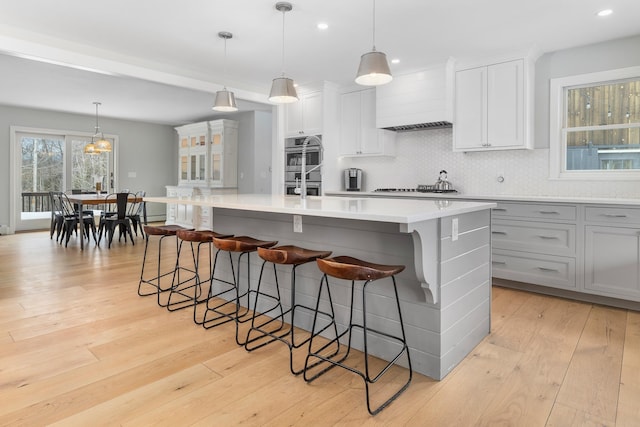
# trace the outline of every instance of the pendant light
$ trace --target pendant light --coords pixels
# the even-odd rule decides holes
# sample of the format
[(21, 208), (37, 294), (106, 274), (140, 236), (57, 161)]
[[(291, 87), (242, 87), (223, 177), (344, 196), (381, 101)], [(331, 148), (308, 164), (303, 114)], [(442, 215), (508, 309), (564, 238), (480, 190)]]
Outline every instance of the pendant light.
[(297, 93), (292, 79), (285, 77), (284, 68), (285, 49), (284, 46), (285, 37), (284, 33), (285, 23), (285, 13), (292, 10), (292, 4), (287, 2), (277, 2), (275, 8), (282, 13), (282, 64), (281, 69), (282, 73), (280, 77), (273, 79), (272, 85), (269, 98), (269, 101), (276, 103), (290, 103), (298, 101)]
[[(238, 111), (238, 107), (237, 107), (234, 93), (232, 91), (228, 91), (225, 84), (222, 91), (217, 91), (216, 94), (214, 105), (212, 109), (216, 111), (227, 112), (231, 112)], [(227, 40), (233, 37), (232, 33), (224, 31), (218, 33), (218, 36), (224, 40), (224, 67), (223, 78), (226, 78), (226, 74)]]
[(95, 132), (92, 138), (91, 143), (87, 144), (84, 148), (84, 154), (98, 154), (102, 152), (112, 152), (112, 147), (110, 141), (108, 141), (100, 130), (98, 118), (98, 108), (101, 103), (99, 102), (94, 102), (96, 110), (96, 119)]
[(382, 52), (376, 51), (375, 44), (375, 0), (373, 0), (373, 47), (371, 51), (362, 55), (355, 82), (358, 84), (368, 86), (373, 86), (382, 85), (390, 82), (393, 78), (388, 64), (386, 54)]

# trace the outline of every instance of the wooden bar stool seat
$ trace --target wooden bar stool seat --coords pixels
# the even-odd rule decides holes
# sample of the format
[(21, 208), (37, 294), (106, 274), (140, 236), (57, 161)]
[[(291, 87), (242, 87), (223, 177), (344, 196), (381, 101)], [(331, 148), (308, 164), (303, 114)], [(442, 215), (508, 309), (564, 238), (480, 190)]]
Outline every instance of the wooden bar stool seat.
[[(193, 230), (177, 225), (161, 225), (157, 226), (149, 225), (144, 225), (145, 241), (145, 246), (139, 283), (138, 291), (138, 295), (142, 296), (157, 295), (158, 304), (160, 304), (160, 294), (171, 289), (171, 285), (173, 278), (170, 284), (163, 286), (161, 282), (164, 277), (175, 274), (175, 258), (168, 264), (172, 266), (171, 270), (161, 272), (162, 261), (162, 254), (163, 240), (168, 237), (175, 237), (178, 230)], [(157, 268), (157, 272), (155, 276), (150, 278), (145, 278), (145, 268), (147, 265), (147, 255), (149, 247), (149, 240), (150, 236), (159, 236), (158, 245)], [(178, 250), (178, 240), (175, 238), (176, 246), (176, 255)]]
[[(303, 373), (304, 367), (298, 369), (294, 368), (294, 350), (308, 343), (311, 339), (310, 335), (303, 339), (296, 342), (296, 314), (301, 308), (315, 314), (315, 308), (296, 303), (296, 269), (300, 266), (331, 255), (331, 251), (325, 251), (313, 250), (291, 245), (286, 245), (269, 248), (258, 248), (258, 255), (264, 260), (261, 269), (260, 276), (257, 287), (257, 291), (253, 315), (250, 328), (245, 346), (246, 350), (253, 351), (277, 340), (283, 342), (289, 349), (290, 371), (295, 375)], [(282, 308), (276, 264), (285, 265), (292, 265), (290, 288), (291, 293), (290, 308), (284, 312)], [(270, 295), (261, 290), (265, 265), (269, 262), (273, 264), (275, 284), (275, 295)], [(265, 298), (276, 303), (275, 307), (280, 308), (280, 313), (270, 318), (265, 311), (261, 310), (261, 300)], [(329, 312), (321, 312), (330, 321), (316, 332), (316, 336), (332, 326), (337, 336), (337, 328), (333, 311)], [(285, 318), (289, 314), (289, 327), (285, 327)], [(266, 318), (266, 320), (257, 321), (261, 318)]]
[[(256, 291), (251, 289), (250, 272), (250, 254), (261, 248), (268, 248), (276, 245), (277, 241), (261, 240), (248, 236), (225, 237), (213, 237), (213, 244), (217, 250), (212, 273), (212, 281), (204, 308), (204, 312), (201, 316), (194, 311), (194, 321), (208, 329), (231, 321), (235, 322), (235, 333), (237, 345), (245, 345), (246, 337), (240, 338), (240, 324), (251, 320), (251, 297)], [(229, 254), (229, 262), (231, 270), (231, 280), (215, 278), (214, 274), (217, 263), (217, 257), (222, 250)], [(245, 289), (241, 286), (240, 275), (240, 267), (242, 257), (246, 257), (247, 271), (247, 281)], [(235, 268), (232, 253), (238, 254)], [(245, 306), (241, 303), (246, 300)], [(218, 285), (214, 289), (214, 283)]]
[[(202, 285), (212, 281), (214, 266), (214, 260), (212, 248), (212, 243), (214, 238), (228, 238), (234, 236), (231, 234), (223, 234), (209, 230), (178, 230), (176, 234), (179, 242), (176, 263), (174, 279), (166, 304), (160, 304), (166, 306), (169, 311), (173, 311), (193, 306), (207, 300), (199, 300), (202, 294)], [(206, 277), (204, 280), (200, 271), (201, 254), (202, 245), (209, 249), (208, 258), (209, 269)], [(181, 257), (184, 242), (189, 243), (191, 254), (191, 260), (187, 264)], [(184, 279), (184, 273), (188, 275)]]
[[(304, 378), (309, 383), (336, 366), (341, 367), (360, 376), (365, 384), (367, 408), (371, 415), (377, 414), (397, 398), (410, 384), (412, 377), (411, 361), (407, 344), (395, 277), (396, 274), (404, 270), (405, 266), (376, 264), (347, 256), (339, 256), (333, 258), (317, 259), (316, 263), (323, 274), (320, 284), (320, 293), (324, 284), (329, 289), (329, 277), (351, 281), (351, 294), (349, 323), (346, 329), (317, 350), (313, 350), (313, 334), (309, 346), (309, 351), (305, 363)], [(389, 310), (384, 307), (380, 309), (378, 313), (370, 313), (367, 309), (367, 292), (372, 283), (386, 283), (377, 281), (390, 277), (397, 310), (397, 318), (399, 323), (400, 335), (394, 334), (367, 326), (367, 318), (374, 315), (389, 318)], [(386, 374), (391, 372), (392, 366), (396, 364), (404, 354), (408, 368), (406, 382), (383, 402), (372, 407), (370, 392), (370, 387)], [(354, 367), (354, 362), (347, 363), (352, 344), (352, 329), (362, 330), (364, 369)], [(375, 374), (372, 365), (372, 357), (369, 352), (370, 342), (387, 345), (375, 353), (395, 354), (385, 366), (375, 369)], [(356, 281), (364, 281), (361, 294), (362, 324), (354, 322), (354, 298)], [(334, 354), (327, 354), (326, 349), (333, 344), (339, 341), (344, 335), (348, 335), (346, 354), (338, 356)], [(324, 362), (329, 363), (328, 367), (311, 373), (312, 368)], [(315, 317), (312, 331), (314, 331), (316, 322)], [(321, 301), (319, 292), (317, 305)], [(385, 323), (391, 324), (396, 323), (392, 320)], [(394, 351), (399, 347), (399, 353)], [(399, 381), (394, 379), (394, 385)], [(389, 387), (384, 385), (379, 388)], [(314, 358), (316, 362), (311, 363)]]

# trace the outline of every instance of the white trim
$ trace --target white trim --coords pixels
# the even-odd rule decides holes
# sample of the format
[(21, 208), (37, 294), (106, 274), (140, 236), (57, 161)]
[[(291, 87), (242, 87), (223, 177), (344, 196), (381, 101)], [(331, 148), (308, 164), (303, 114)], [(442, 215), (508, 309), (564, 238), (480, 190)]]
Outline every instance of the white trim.
[[(566, 131), (564, 127), (564, 88), (582, 85), (604, 83), (615, 80), (640, 77), (640, 66), (629, 67), (599, 72), (550, 79), (550, 92), (549, 101), (550, 105), (549, 134), (550, 149), (549, 154), (549, 180), (583, 180), (628, 181), (640, 179), (640, 170), (633, 170), (571, 171), (566, 171), (566, 148), (563, 135)], [(587, 130), (594, 128), (601, 130), (640, 127), (640, 124), (632, 124), (628, 125), (610, 125), (593, 127), (571, 128), (570, 131)]]

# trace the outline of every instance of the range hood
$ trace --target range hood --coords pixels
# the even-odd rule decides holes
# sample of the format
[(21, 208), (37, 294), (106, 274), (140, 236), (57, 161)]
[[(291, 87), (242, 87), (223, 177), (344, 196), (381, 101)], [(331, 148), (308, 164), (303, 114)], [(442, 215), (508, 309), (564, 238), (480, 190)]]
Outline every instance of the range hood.
[(447, 128), (452, 127), (453, 108), (454, 68), (454, 59), (450, 59), (444, 64), (440, 64), (421, 71), (409, 74), (395, 76), (391, 83), (376, 87), (376, 127), (396, 131), (411, 131)]

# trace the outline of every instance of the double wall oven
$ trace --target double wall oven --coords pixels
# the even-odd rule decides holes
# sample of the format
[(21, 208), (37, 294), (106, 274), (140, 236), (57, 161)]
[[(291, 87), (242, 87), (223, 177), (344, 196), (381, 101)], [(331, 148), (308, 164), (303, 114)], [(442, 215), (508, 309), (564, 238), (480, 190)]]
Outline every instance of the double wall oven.
[[(300, 183), (302, 176), (302, 163), (303, 143), (306, 137), (285, 138), (285, 194), (295, 194), (296, 187), (300, 187)], [(307, 195), (321, 195), (322, 187), (321, 167), (322, 159), (322, 148), (316, 144), (312, 143), (308, 143), (306, 147), (306, 168), (307, 172), (306, 177)], [(322, 138), (319, 134), (317, 138)]]

